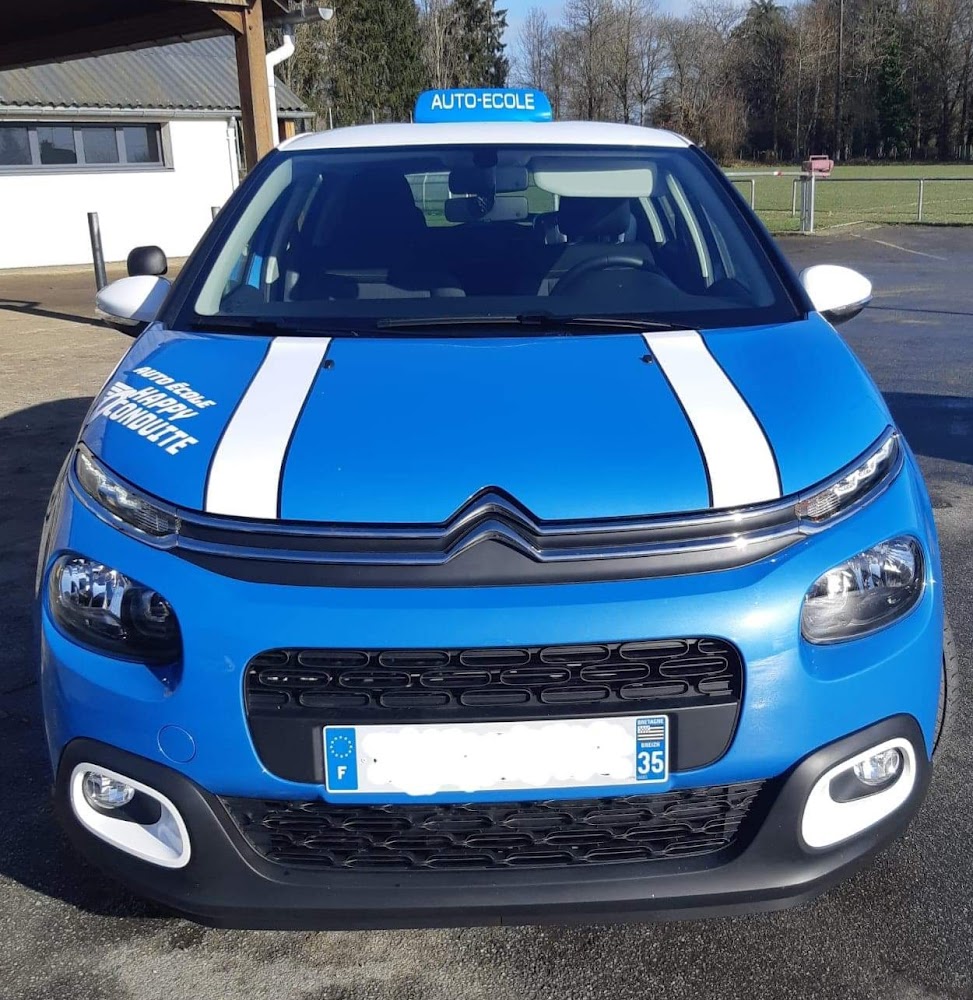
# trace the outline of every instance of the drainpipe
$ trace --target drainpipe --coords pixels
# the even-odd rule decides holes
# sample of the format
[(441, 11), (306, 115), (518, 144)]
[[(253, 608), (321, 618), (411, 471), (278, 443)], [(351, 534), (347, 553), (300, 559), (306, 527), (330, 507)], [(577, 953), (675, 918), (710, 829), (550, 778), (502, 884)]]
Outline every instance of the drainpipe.
[(280, 142), (279, 133), (278, 110), (276, 95), (276, 85), (275, 68), (293, 55), (295, 50), (294, 33), (294, 25), (284, 23), (283, 28), (283, 44), (266, 55), (272, 134), (272, 144), (275, 148)]
[(227, 129), (226, 134), (228, 150), (231, 184), (231, 194), (239, 185), (240, 180), (239, 173), (239, 151), (237, 135), (237, 127), (235, 117), (231, 117), (227, 119)]

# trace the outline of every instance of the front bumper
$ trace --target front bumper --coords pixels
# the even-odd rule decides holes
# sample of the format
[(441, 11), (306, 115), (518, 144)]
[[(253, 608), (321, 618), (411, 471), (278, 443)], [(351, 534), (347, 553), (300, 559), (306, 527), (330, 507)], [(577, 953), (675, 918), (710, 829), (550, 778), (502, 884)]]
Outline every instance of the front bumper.
[[(863, 865), (867, 859), (903, 832), (922, 801), (931, 775), (920, 728), (910, 716), (895, 716), (815, 751), (781, 778), (766, 785), (748, 834), (732, 850), (705, 859), (510, 871), (315, 872), (286, 867), (259, 856), (245, 840), (219, 799), (178, 772), (93, 740), (75, 740), (66, 748), (59, 766), (55, 793), (58, 812), (74, 844), (91, 860), (137, 892), (211, 925), (248, 928), (321, 929), (526, 923), (712, 916), (781, 908), (806, 901)], [(185, 820), (192, 848), (190, 862), (182, 869), (164, 869), (124, 854), (84, 830), (70, 807), (68, 785), (72, 769), (80, 762), (100, 764), (157, 789), (173, 802)], [(915, 783), (908, 798), (893, 813), (858, 836), (827, 850), (814, 850), (805, 845), (800, 834), (802, 811), (813, 783), (831, 767), (872, 746), (897, 737), (908, 739), (917, 750)]]

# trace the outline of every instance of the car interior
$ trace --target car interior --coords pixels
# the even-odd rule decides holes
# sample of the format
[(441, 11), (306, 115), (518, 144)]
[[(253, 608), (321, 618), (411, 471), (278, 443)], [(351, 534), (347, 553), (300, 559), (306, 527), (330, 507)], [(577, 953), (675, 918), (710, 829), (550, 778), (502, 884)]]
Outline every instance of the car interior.
[(636, 169), (608, 161), (588, 167), (541, 156), (523, 165), (462, 166), (418, 171), (410, 160), (362, 169), (305, 171), (283, 188), (246, 243), (222, 291), (220, 313), (250, 313), (269, 303), (321, 304), (403, 299), (560, 298), (609, 303), (616, 309), (644, 309), (647, 300), (663, 310), (695, 297), (757, 305), (746, 276), (738, 275), (733, 256), (705, 204), (691, 198), (677, 176), (643, 160)]

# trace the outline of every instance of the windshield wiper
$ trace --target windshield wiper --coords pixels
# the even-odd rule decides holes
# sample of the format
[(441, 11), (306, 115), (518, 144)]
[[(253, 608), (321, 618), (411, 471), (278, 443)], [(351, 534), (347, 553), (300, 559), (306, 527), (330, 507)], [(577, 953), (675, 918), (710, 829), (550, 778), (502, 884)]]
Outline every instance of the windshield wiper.
[(352, 328), (342, 325), (336, 325), (309, 318), (278, 319), (269, 317), (222, 315), (202, 316), (189, 324), (189, 329), (196, 331), (223, 332), (235, 332), (261, 334), (315, 335), (336, 332), (353, 332)]
[(424, 327), (465, 327), (516, 326), (545, 331), (560, 331), (575, 328), (586, 328), (608, 330), (669, 331), (686, 329), (684, 325), (648, 320), (635, 316), (561, 315), (545, 312), (532, 312), (506, 315), (441, 316), (379, 319), (374, 325), (380, 329), (420, 329)]

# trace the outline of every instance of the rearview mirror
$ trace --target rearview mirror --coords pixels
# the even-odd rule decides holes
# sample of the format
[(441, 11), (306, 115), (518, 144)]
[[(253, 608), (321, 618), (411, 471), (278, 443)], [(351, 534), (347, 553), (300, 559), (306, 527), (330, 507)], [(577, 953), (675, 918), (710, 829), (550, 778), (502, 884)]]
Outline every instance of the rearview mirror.
[(106, 286), (97, 293), (95, 301), (97, 314), (111, 327), (130, 336), (138, 336), (156, 317), (171, 287), (171, 282), (161, 277), (150, 275), (137, 275), (119, 279)]
[(835, 326), (858, 315), (872, 298), (872, 284), (868, 279), (853, 269), (836, 265), (815, 265), (801, 272), (800, 278), (815, 310)]
[(444, 204), (444, 213), (448, 222), (460, 224), (483, 221), (497, 222), (512, 221), (523, 221), (529, 216), (527, 197), (512, 195), (497, 197), (491, 207), (485, 211), (481, 200), (473, 197), (460, 197), (447, 199)]

